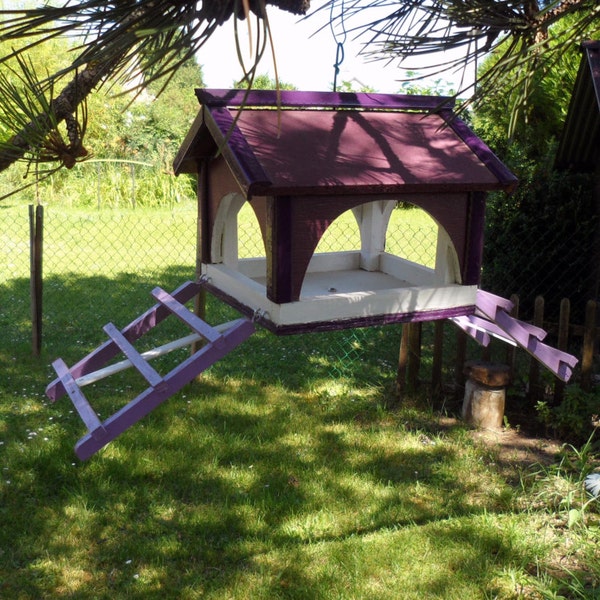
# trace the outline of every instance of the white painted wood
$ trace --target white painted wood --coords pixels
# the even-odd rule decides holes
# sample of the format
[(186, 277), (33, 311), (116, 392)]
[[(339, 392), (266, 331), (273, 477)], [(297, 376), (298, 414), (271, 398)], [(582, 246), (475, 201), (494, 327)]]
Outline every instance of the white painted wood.
[(396, 203), (394, 200), (381, 200), (372, 202), (366, 203), (353, 210), (359, 224), (359, 228), (361, 241), (361, 260), (360, 267), (367, 271), (376, 271), (380, 269), (379, 261), (381, 253), (385, 250), (385, 241), (386, 233), (391, 213)]
[(308, 272), (326, 272), (357, 269), (361, 268), (361, 253), (358, 251), (344, 251), (342, 252), (314, 253), (308, 267)]
[(215, 263), (219, 263), (223, 262), (232, 268), (236, 268), (238, 256), (237, 214), (245, 201), (244, 197), (238, 193), (230, 193), (223, 197), (219, 205), (219, 208), (215, 217), (211, 241), (211, 252), (212, 258)]
[(434, 270), (419, 264), (397, 256), (386, 253), (382, 253), (380, 261), (381, 265), (381, 271), (386, 273), (400, 280), (410, 281), (412, 285), (417, 285), (432, 286), (436, 284), (441, 284), (446, 283), (437, 279), (436, 274)]
[(447, 309), (461, 307), (472, 307), (475, 302), (476, 286), (444, 285), (416, 286), (411, 282), (400, 280), (386, 273), (351, 270), (326, 273), (307, 273), (300, 301), (277, 305), (266, 298), (266, 281), (251, 279), (223, 265), (204, 265), (205, 273), (216, 287), (253, 310), (266, 313), (265, 317), (278, 326), (309, 324), (313, 322), (320, 322)]
[(437, 280), (446, 283), (461, 283), (462, 280), (460, 272), (460, 267), (456, 251), (450, 237), (444, 228), (438, 224), (438, 233), (436, 251), (435, 271)]

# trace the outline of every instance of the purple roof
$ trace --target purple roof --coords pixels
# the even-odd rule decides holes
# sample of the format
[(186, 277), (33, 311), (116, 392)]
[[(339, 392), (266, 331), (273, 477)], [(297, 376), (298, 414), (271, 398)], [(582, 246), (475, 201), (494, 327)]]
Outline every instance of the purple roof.
[(194, 171), (194, 166), (189, 159), (198, 159), (199, 148), (209, 148), (208, 137), (213, 141), (212, 152), (219, 147), (242, 188), (248, 195), (349, 194), (395, 193), (508, 189), (515, 185), (516, 179), (485, 145), (451, 111), (452, 101), (441, 97), (301, 92), (282, 92), (280, 96), (271, 91), (242, 92), (238, 90), (198, 90), (197, 94), (204, 108), (175, 161), (176, 172)]

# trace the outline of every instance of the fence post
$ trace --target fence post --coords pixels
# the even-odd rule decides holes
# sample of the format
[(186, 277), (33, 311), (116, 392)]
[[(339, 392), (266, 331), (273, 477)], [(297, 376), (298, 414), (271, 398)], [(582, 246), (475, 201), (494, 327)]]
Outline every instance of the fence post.
[(402, 326), (398, 361), (398, 365), (396, 379), (396, 392), (399, 398), (402, 394), (406, 389), (406, 378), (408, 359), (408, 339), (409, 335), (408, 331), (409, 323), (403, 323)]
[(135, 210), (136, 206), (136, 202), (135, 193), (136, 189), (135, 172), (135, 167), (134, 163), (129, 165), (130, 170), (131, 184), (131, 196), (132, 206)]
[(581, 388), (589, 393), (592, 387), (592, 374), (593, 360), (596, 332), (596, 319), (597, 303), (593, 300), (589, 300), (586, 305), (584, 329), (582, 353), (581, 372)]
[(434, 321), (434, 344), (433, 351), (432, 374), (431, 388), (433, 397), (438, 399), (441, 395), (442, 387), (443, 348), (444, 328), (444, 320)]
[(419, 375), (421, 359), (422, 322), (415, 322), (410, 324), (409, 329), (409, 354), (408, 371), (407, 375), (409, 390), (414, 391), (418, 388), (419, 382)]
[[(558, 349), (566, 351), (568, 346), (569, 327), (570, 315), (570, 303), (569, 299), (565, 298), (561, 301), (560, 307), (559, 322), (559, 326), (557, 346)], [(555, 378), (553, 402), (554, 406), (559, 405), (563, 399), (565, 387), (565, 383)]]
[(464, 397), (465, 380), (464, 367), (466, 360), (467, 338), (467, 334), (461, 330), (457, 330), (457, 339), (455, 363), (455, 400), (458, 401)]
[[(529, 366), (529, 388), (528, 392), (529, 398), (533, 401), (541, 400), (543, 393), (543, 388), (540, 384), (540, 369), (539, 362), (534, 357), (530, 357)], [(538, 295), (535, 299), (533, 324), (538, 327), (543, 327), (544, 310), (545, 306), (544, 298)]]
[(30, 239), (30, 292), (31, 308), (32, 330), (32, 348), (34, 356), (39, 356), (41, 352), (42, 336), (43, 308), (43, 278), (42, 269), (43, 247), (43, 206), (39, 204), (37, 206), (29, 205)]

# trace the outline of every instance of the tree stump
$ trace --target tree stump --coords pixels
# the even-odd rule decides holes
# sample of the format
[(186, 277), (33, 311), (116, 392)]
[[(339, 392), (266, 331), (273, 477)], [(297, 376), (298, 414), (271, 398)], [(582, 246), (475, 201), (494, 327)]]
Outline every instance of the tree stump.
[(510, 366), (501, 364), (496, 364), (480, 361), (470, 361), (465, 364), (464, 373), (467, 377), (465, 392), (462, 409), (462, 418), (471, 425), (485, 429), (497, 430), (503, 427), (505, 400), (505, 393), (506, 387), (510, 382)]

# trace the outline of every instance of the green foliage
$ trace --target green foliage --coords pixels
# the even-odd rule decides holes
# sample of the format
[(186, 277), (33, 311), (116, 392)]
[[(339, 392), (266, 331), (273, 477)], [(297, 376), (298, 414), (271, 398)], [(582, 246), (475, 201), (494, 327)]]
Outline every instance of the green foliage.
[(522, 301), (522, 314), (529, 315), (535, 295), (543, 295), (549, 310), (547, 318), (555, 318), (561, 298), (572, 298), (572, 315), (577, 318), (581, 315), (592, 289), (592, 285), (583, 274), (590, 273), (590, 258), (598, 224), (592, 193), (592, 176), (554, 171), (551, 166), (552, 150), (544, 162), (534, 162), (519, 145), (511, 146), (511, 155), (508, 161), (521, 181), (517, 191), (509, 196), (500, 193), (491, 195), (487, 210), (482, 281), (483, 288), (500, 295), (520, 294)]
[(547, 402), (541, 401), (536, 404), (536, 412), (539, 420), (562, 439), (569, 439), (575, 444), (584, 443), (594, 432), (598, 424), (598, 419), (600, 412), (600, 389), (596, 388), (589, 392), (584, 390), (577, 384), (566, 386), (564, 399), (558, 406), (549, 406)]
[[(295, 90), (297, 89), (293, 84), (272, 78), (268, 74), (264, 73), (262, 74), (256, 75), (252, 83), (252, 89), (261, 90), (273, 90), (277, 89), (284, 90)], [(234, 81), (232, 85), (236, 88), (246, 89), (247, 83), (246, 79), (241, 81)]]
[[(523, 102), (521, 89), (513, 83), (524, 76), (525, 67), (515, 70), (503, 86), (497, 88), (494, 94), (484, 103), (479, 104), (472, 117), (473, 126), (485, 141), (503, 157), (511, 155), (511, 146), (516, 144), (520, 148), (531, 158), (541, 158), (545, 156), (549, 147), (560, 135), (569, 104), (581, 58), (581, 52), (577, 43), (570, 43), (553, 61), (527, 75), (527, 102)], [(563, 21), (553, 26), (547, 46), (552, 47), (565, 43), (565, 36), (571, 35), (568, 25), (572, 24), (574, 17), (568, 15)], [(501, 58), (509, 44), (508, 40), (487, 57), (478, 71), (479, 77), (485, 78), (487, 74)]]

